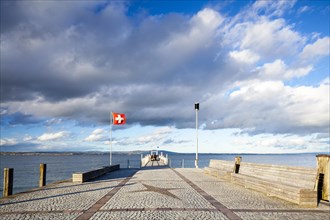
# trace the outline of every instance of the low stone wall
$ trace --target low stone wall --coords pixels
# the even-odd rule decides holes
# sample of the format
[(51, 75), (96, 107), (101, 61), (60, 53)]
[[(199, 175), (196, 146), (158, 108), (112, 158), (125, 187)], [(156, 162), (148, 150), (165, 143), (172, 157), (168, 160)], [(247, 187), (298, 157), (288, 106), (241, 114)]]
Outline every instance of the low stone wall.
[(118, 163), (117, 165), (107, 166), (106, 166), (102, 168), (85, 172), (81, 172), (72, 174), (72, 181), (78, 183), (82, 183), (92, 179), (96, 178), (105, 174), (112, 171), (120, 169), (120, 165)]
[[(330, 201), (330, 155), (326, 154), (321, 154), (316, 156), (317, 160), (317, 168), (311, 168), (263, 164), (241, 162), (241, 157), (236, 157), (235, 161), (229, 162), (230, 167), (236, 165), (234, 170), (231, 174), (231, 181), (247, 188), (254, 189), (285, 200), (296, 203), (305, 207), (316, 207), (319, 200), (323, 200)], [(210, 165), (204, 169), (206, 174), (213, 174), (218, 177), (220, 177), (218, 173), (226, 167), (220, 160), (210, 160)], [(218, 165), (214, 165), (217, 161)]]

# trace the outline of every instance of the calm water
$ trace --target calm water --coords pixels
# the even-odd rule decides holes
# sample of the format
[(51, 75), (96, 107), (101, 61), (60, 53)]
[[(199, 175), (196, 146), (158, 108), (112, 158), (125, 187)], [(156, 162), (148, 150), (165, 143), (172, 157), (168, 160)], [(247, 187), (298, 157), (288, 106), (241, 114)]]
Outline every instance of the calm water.
[[(3, 184), (3, 169), (6, 167), (14, 168), (14, 193), (25, 191), (29, 189), (38, 187), (39, 175), (39, 164), (43, 163), (47, 164), (47, 184), (58, 181), (71, 178), (72, 173), (86, 171), (102, 167), (109, 164), (109, 155), (105, 155), (84, 154), (82, 155), (69, 155), (65, 156), (43, 155), (34, 156), (26, 155), (0, 155), (0, 168), (1, 172), (0, 179), (0, 197), (2, 196)], [(276, 155), (270, 154), (263, 155), (249, 154), (247, 155), (241, 155), (244, 162), (250, 162), (274, 164), (295, 166), (312, 167), (316, 167), (316, 154), (280, 154)], [(113, 154), (113, 164), (120, 164), (120, 168), (127, 168), (129, 159), (130, 168), (139, 168), (141, 155), (137, 154), (122, 153), (120, 154)], [(170, 162), (171, 167), (180, 167), (193, 168), (194, 166), (195, 154), (169, 154)], [(238, 155), (220, 154), (199, 154), (199, 167), (202, 168), (209, 165), (209, 159), (233, 160)]]

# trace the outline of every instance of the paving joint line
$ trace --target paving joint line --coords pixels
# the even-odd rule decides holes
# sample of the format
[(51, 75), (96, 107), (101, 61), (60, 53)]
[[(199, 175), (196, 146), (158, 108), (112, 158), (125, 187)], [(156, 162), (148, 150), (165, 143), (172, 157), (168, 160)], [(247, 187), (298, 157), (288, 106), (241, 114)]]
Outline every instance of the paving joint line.
[(177, 171), (172, 168), (171, 168), (173, 172), (174, 172), (181, 178), (189, 185), (199, 194), (205, 199), (213, 206), (224, 215), (231, 220), (242, 220), (242, 218), (237, 215), (231, 210), (229, 209), (218, 201), (213, 197), (196, 185), (190, 180)]
[(76, 218), (76, 220), (85, 220), (89, 219), (104, 205), (128, 182), (138, 171), (139, 170), (136, 170), (130, 175), (124, 179), (116, 186), (111, 190), (104, 196), (93, 204), (88, 210), (84, 211), (84, 213)]

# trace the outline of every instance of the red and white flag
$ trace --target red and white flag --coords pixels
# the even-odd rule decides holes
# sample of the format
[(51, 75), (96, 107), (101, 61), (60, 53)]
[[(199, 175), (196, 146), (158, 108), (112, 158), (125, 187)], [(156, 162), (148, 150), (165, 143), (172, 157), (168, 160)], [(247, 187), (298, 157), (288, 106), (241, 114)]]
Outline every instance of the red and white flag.
[(113, 125), (121, 125), (126, 124), (126, 118), (125, 114), (118, 113), (114, 113), (113, 111), (112, 115), (113, 119)]

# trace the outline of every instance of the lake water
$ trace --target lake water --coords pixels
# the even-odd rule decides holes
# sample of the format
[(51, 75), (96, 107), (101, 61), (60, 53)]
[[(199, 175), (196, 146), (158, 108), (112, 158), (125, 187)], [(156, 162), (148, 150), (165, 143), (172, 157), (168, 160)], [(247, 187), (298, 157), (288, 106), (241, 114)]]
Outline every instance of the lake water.
[[(1, 172), (0, 179), (0, 197), (2, 196), (3, 186), (3, 170), (5, 167), (14, 168), (14, 186), (13, 193), (17, 193), (38, 187), (39, 175), (39, 164), (43, 163), (47, 164), (47, 184), (54, 182), (71, 178), (73, 173), (87, 171), (109, 165), (109, 155), (105, 154), (81, 154), (77, 155), (67, 155), (63, 156), (45, 155), (0, 155), (0, 168)], [(316, 167), (316, 156), (315, 152), (310, 154), (266, 154), (262, 155), (254, 154), (245, 154), (241, 155), (244, 162), (249, 162), (284, 165), (310, 167)], [(121, 153), (114, 153), (112, 159), (114, 164), (120, 164), (121, 168), (128, 168), (128, 159), (131, 168), (138, 168), (140, 165), (141, 154)], [(195, 154), (169, 154), (171, 168), (172, 167), (178, 168), (183, 166), (187, 168), (193, 168), (195, 161)], [(237, 154), (199, 154), (199, 167), (202, 168), (209, 165), (209, 159), (233, 160)]]

